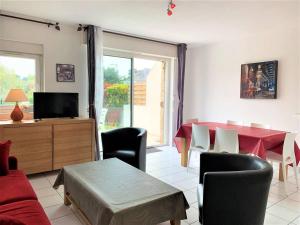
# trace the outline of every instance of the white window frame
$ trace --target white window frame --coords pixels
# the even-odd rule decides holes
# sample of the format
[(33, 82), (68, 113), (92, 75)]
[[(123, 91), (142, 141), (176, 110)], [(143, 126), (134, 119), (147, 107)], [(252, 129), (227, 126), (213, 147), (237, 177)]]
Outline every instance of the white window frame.
[(36, 63), (34, 64), (36, 65), (35, 72), (35, 91), (43, 91), (44, 88), (43, 87), (44, 80), (42, 74), (43, 69), (42, 60), (42, 55), (23, 53), (14, 52), (4, 51), (0, 50), (0, 56), (14, 57), (19, 58), (23, 58), (34, 59)]

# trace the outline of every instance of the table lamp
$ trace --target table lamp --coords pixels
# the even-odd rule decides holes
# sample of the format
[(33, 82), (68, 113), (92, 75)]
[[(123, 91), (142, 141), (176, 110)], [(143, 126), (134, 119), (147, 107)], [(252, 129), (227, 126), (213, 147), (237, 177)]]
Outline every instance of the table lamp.
[(29, 101), (28, 100), (23, 90), (21, 89), (11, 89), (8, 94), (5, 100), (5, 102), (16, 102), (16, 104), (14, 110), (12, 111), (10, 116), (13, 121), (17, 122), (22, 120), (23, 118), (23, 113), (18, 104), (18, 102), (27, 101)]

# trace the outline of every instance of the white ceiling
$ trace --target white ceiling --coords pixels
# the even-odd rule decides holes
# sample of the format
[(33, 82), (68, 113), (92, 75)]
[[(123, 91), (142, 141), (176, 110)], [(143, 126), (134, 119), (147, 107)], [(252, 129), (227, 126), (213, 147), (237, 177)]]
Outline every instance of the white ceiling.
[(213, 42), (217, 42), (223, 40), (234, 40), (238, 38), (243, 38), (263, 32), (276, 31), (297, 27), (298, 5), (297, 1), (241, 1), (204, 1), (174, 0), (177, 6), (175, 9), (174, 15), (170, 17), (166, 15), (167, 4), (167, 0), (155, 0), (147, 1), (139, 0), (131, 1), (127, 0), (119, 1), (112, 0), (108, 1), (88, 1), (81, 0), (73, 1), (69, 0), (53, 1), (49, 0), (31, 1), (0, 0), (0, 6), (2, 10), (25, 14), (26, 15), (67, 23), (78, 24), (78, 23), (99, 25), (105, 29), (170, 41), (177, 42), (183, 42), (191, 44), (200, 44)]

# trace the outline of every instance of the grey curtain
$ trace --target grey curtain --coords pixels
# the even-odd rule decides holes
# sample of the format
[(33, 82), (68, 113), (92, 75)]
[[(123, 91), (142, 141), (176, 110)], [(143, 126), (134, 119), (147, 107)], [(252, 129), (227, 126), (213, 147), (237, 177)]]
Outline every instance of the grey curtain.
[(95, 119), (95, 141), (96, 145), (95, 154), (95, 160), (99, 160), (100, 158), (99, 143), (97, 116), (95, 104), (95, 89), (96, 83), (95, 85), (96, 79), (96, 61), (95, 40), (95, 27), (92, 25), (88, 25), (87, 28), (87, 57), (88, 63), (87, 61), (88, 73), (88, 84), (89, 90), (88, 88), (89, 100), (88, 98), (89, 104), (89, 118), (91, 118)]
[(179, 129), (182, 124), (183, 120), (183, 112), (184, 92), (184, 87), (185, 71), (186, 55), (187, 45), (183, 43), (177, 45), (177, 49), (178, 65), (178, 79), (177, 88), (179, 101), (178, 103), (177, 122), (177, 130)]

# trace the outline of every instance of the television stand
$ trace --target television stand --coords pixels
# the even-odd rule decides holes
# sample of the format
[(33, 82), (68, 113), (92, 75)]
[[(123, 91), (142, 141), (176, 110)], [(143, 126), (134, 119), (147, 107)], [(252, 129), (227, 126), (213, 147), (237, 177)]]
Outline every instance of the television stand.
[(22, 123), (13, 123), (12, 121), (0, 122), (0, 140), (11, 140), (12, 144), (10, 154), (18, 158), (19, 168), (27, 174), (31, 174), (50, 171), (60, 169), (64, 166), (74, 164), (86, 162), (94, 160), (95, 140), (95, 123), (93, 119), (85, 118), (60, 118), (56, 119), (30, 120), (23, 120)]

